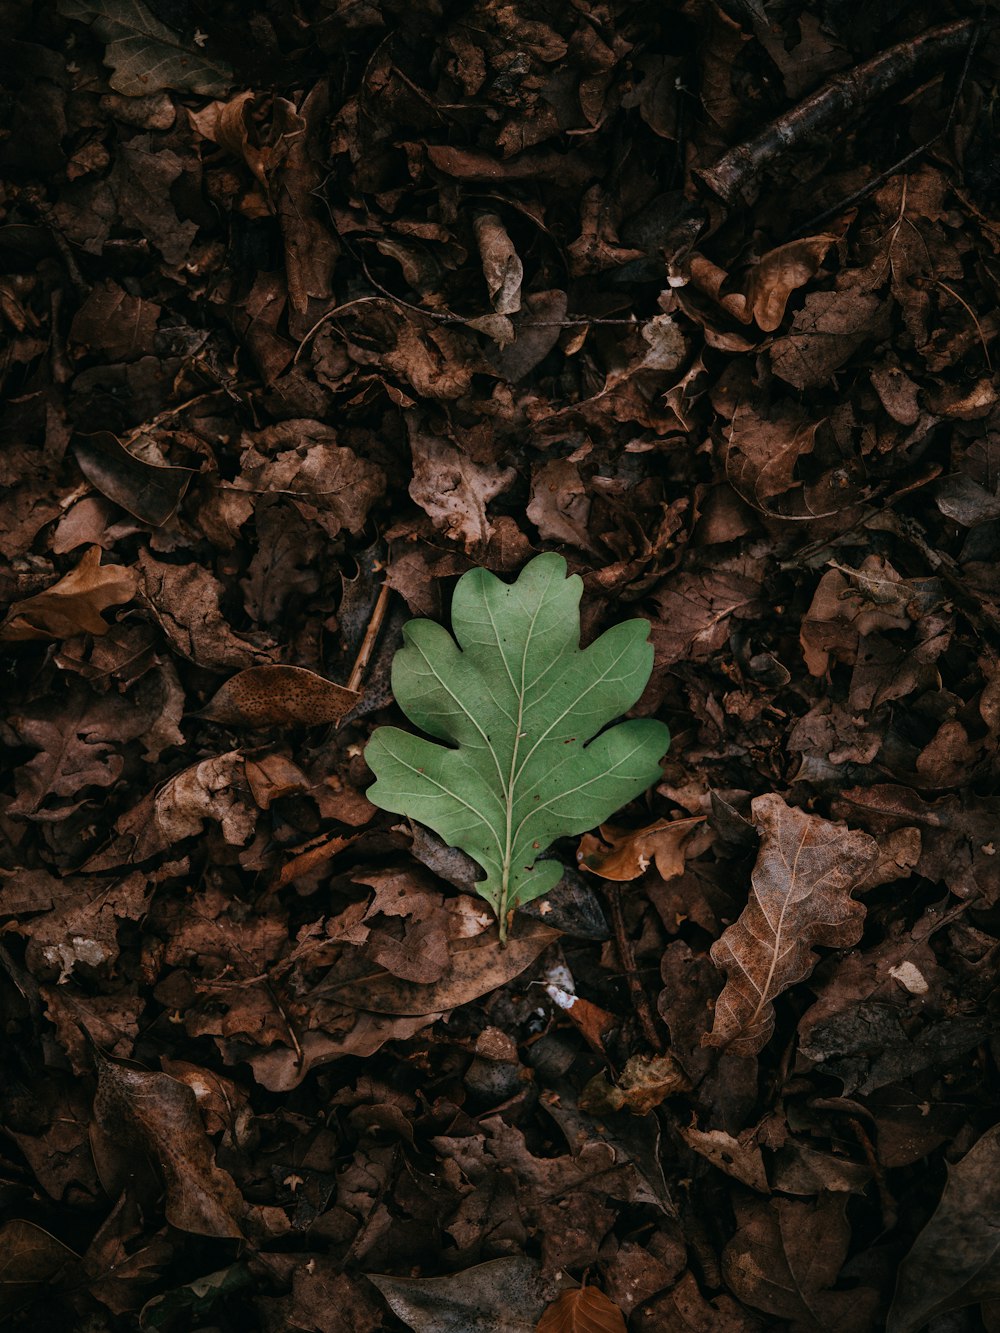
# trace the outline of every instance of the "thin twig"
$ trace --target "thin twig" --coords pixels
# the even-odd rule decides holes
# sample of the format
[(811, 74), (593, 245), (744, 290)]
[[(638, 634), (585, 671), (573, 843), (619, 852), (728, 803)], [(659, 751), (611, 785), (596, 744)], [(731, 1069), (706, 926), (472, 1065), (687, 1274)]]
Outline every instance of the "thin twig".
[(384, 581), (381, 588), (366, 629), (365, 635), (345, 688), (358, 693), (371, 657), (388, 608), (390, 589), (387, 581)]

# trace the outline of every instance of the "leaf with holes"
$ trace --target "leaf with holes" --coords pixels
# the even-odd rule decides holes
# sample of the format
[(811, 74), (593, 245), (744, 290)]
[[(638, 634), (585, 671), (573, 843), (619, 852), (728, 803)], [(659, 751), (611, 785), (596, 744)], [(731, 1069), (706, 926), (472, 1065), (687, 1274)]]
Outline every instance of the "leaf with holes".
[(647, 718), (607, 726), (638, 699), (651, 673), (653, 657), (646, 621), (635, 619), (611, 628), (586, 649), (579, 648), (581, 578), (567, 575), (563, 558), (549, 552), (533, 559), (510, 586), (483, 569), (470, 570), (455, 586), (452, 615), (454, 638), (441, 626), (427, 620), (411, 621), (404, 629), (405, 645), (393, 659), (392, 682), (396, 700), (416, 726), (453, 747), (438, 745), (393, 727), (378, 728), (368, 745), (365, 758), (378, 780), (366, 794), (380, 808), (415, 818), (475, 858), (487, 874), (475, 887), (496, 911), (503, 942), (514, 910), (553, 888), (564, 871), (559, 861), (537, 859), (555, 838), (591, 830), (655, 781), (670, 738), (665, 724)]

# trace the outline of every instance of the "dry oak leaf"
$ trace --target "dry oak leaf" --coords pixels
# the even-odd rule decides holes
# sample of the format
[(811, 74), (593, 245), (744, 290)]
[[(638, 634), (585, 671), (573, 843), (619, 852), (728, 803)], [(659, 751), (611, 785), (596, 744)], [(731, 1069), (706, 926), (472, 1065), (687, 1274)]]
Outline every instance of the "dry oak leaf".
[(761, 844), (752, 876), (750, 900), (738, 919), (712, 946), (711, 957), (716, 967), (727, 972), (728, 980), (716, 1003), (713, 1029), (704, 1039), (705, 1044), (724, 1047), (736, 1055), (751, 1056), (759, 1052), (770, 1038), (774, 1023), (773, 1000), (811, 972), (817, 960), (812, 945), (851, 947), (862, 935), (865, 908), (850, 896), (879, 858), (874, 838), (788, 806), (773, 792), (752, 801), (752, 817), (761, 834)]
[(577, 859), (581, 868), (606, 879), (617, 881), (627, 881), (639, 878), (654, 862), (661, 878), (667, 880), (683, 874), (685, 863), (685, 846), (696, 828), (704, 822), (704, 815), (680, 820), (661, 820), (639, 829), (631, 830), (609, 825), (600, 825), (600, 837), (590, 832), (582, 837), (577, 850)]
[(435, 527), (454, 540), (461, 540), (467, 552), (481, 551), (495, 530), (486, 515), (486, 503), (511, 486), (517, 476), (516, 469), (478, 464), (450, 444), (411, 426), (410, 439), (413, 461), (413, 477), (409, 485), (409, 496), (427, 513)]
[(605, 1294), (595, 1287), (584, 1287), (565, 1292), (545, 1310), (537, 1325), (534, 1333), (625, 1333), (626, 1327), (623, 1312)]
[(109, 607), (130, 602), (136, 593), (136, 575), (132, 570), (120, 565), (101, 566), (101, 547), (95, 545), (90, 548), (72, 571), (43, 592), (13, 604), (0, 629), (0, 638), (9, 641), (62, 639), (84, 632), (103, 636), (110, 627), (100, 613)]
[(317, 726), (339, 721), (360, 699), (360, 694), (331, 682), (308, 669), (292, 666), (260, 666), (244, 670), (224, 683), (198, 716), (226, 725), (259, 728), (281, 725)]
[(243, 1235), (238, 1220), (247, 1209), (231, 1176), (216, 1165), (192, 1087), (165, 1074), (125, 1067), (101, 1057), (99, 1061), (92, 1130), (92, 1145), (98, 1172), (111, 1197), (116, 1197), (129, 1176), (129, 1155), (137, 1150), (149, 1153), (159, 1166), (165, 1186), (165, 1214), (168, 1222), (180, 1230), (199, 1235), (238, 1239)]

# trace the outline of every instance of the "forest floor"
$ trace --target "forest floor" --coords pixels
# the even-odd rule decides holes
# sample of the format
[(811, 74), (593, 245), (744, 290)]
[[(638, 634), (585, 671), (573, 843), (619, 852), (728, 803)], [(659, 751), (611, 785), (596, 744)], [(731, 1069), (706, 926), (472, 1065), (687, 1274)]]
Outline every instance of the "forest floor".
[[(317, 1333), (742, 1333), (762, 1329), (1000, 1331), (997, 963), (1000, 952), (1000, 514), (998, 24), (979, 2), (425, 0), (1, 0), (4, 128), (0, 134), (0, 309), (5, 329), (0, 459), (0, 997), (4, 1026), (0, 1091), (0, 1315), (16, 1330)], [(656, 666), (632, 716), (662, 719), (673, 736), (660, 781), (598, 833), (556, 841), (563, 881), (514, 920), (506, 950), (465, 857), (369, 800), (365, 746), (376, 724), (409, 725), (392, 700), (389, 666), (412, 616), (448, 623), (456, 578), (478, 565), (509, 581), (539, 551), (557, 551), (583, 580), (583, 640), (634, 615), (648, 619)]]

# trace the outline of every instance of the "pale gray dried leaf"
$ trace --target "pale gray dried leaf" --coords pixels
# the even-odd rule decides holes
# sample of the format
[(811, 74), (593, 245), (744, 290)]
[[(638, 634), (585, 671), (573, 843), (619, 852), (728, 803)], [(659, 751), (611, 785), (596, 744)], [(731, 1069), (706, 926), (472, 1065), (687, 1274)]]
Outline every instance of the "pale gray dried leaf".
[(537, 1264), (528, 1258), (516, 1256), (494, 1260), (444, 1277), (415, 1279), (368, 1273), (369, 1279), (380, 1291), (395, 1314), (416, 1333), (533, 1333), (539, 1317), (558, 1289), (541, 1278)]
[(115, 91), (131, 97), (143, 97), (165, 87), (217, 98), (226, 94), (232, 79), (232, 72), (227, 65), (185, 45), (176, 33), (155, 18), (139, 0), (58, 0), (57, 8), (64, 17), (91, 25), (107, 45), (105, 61), (113, 70), (108, 82)]

